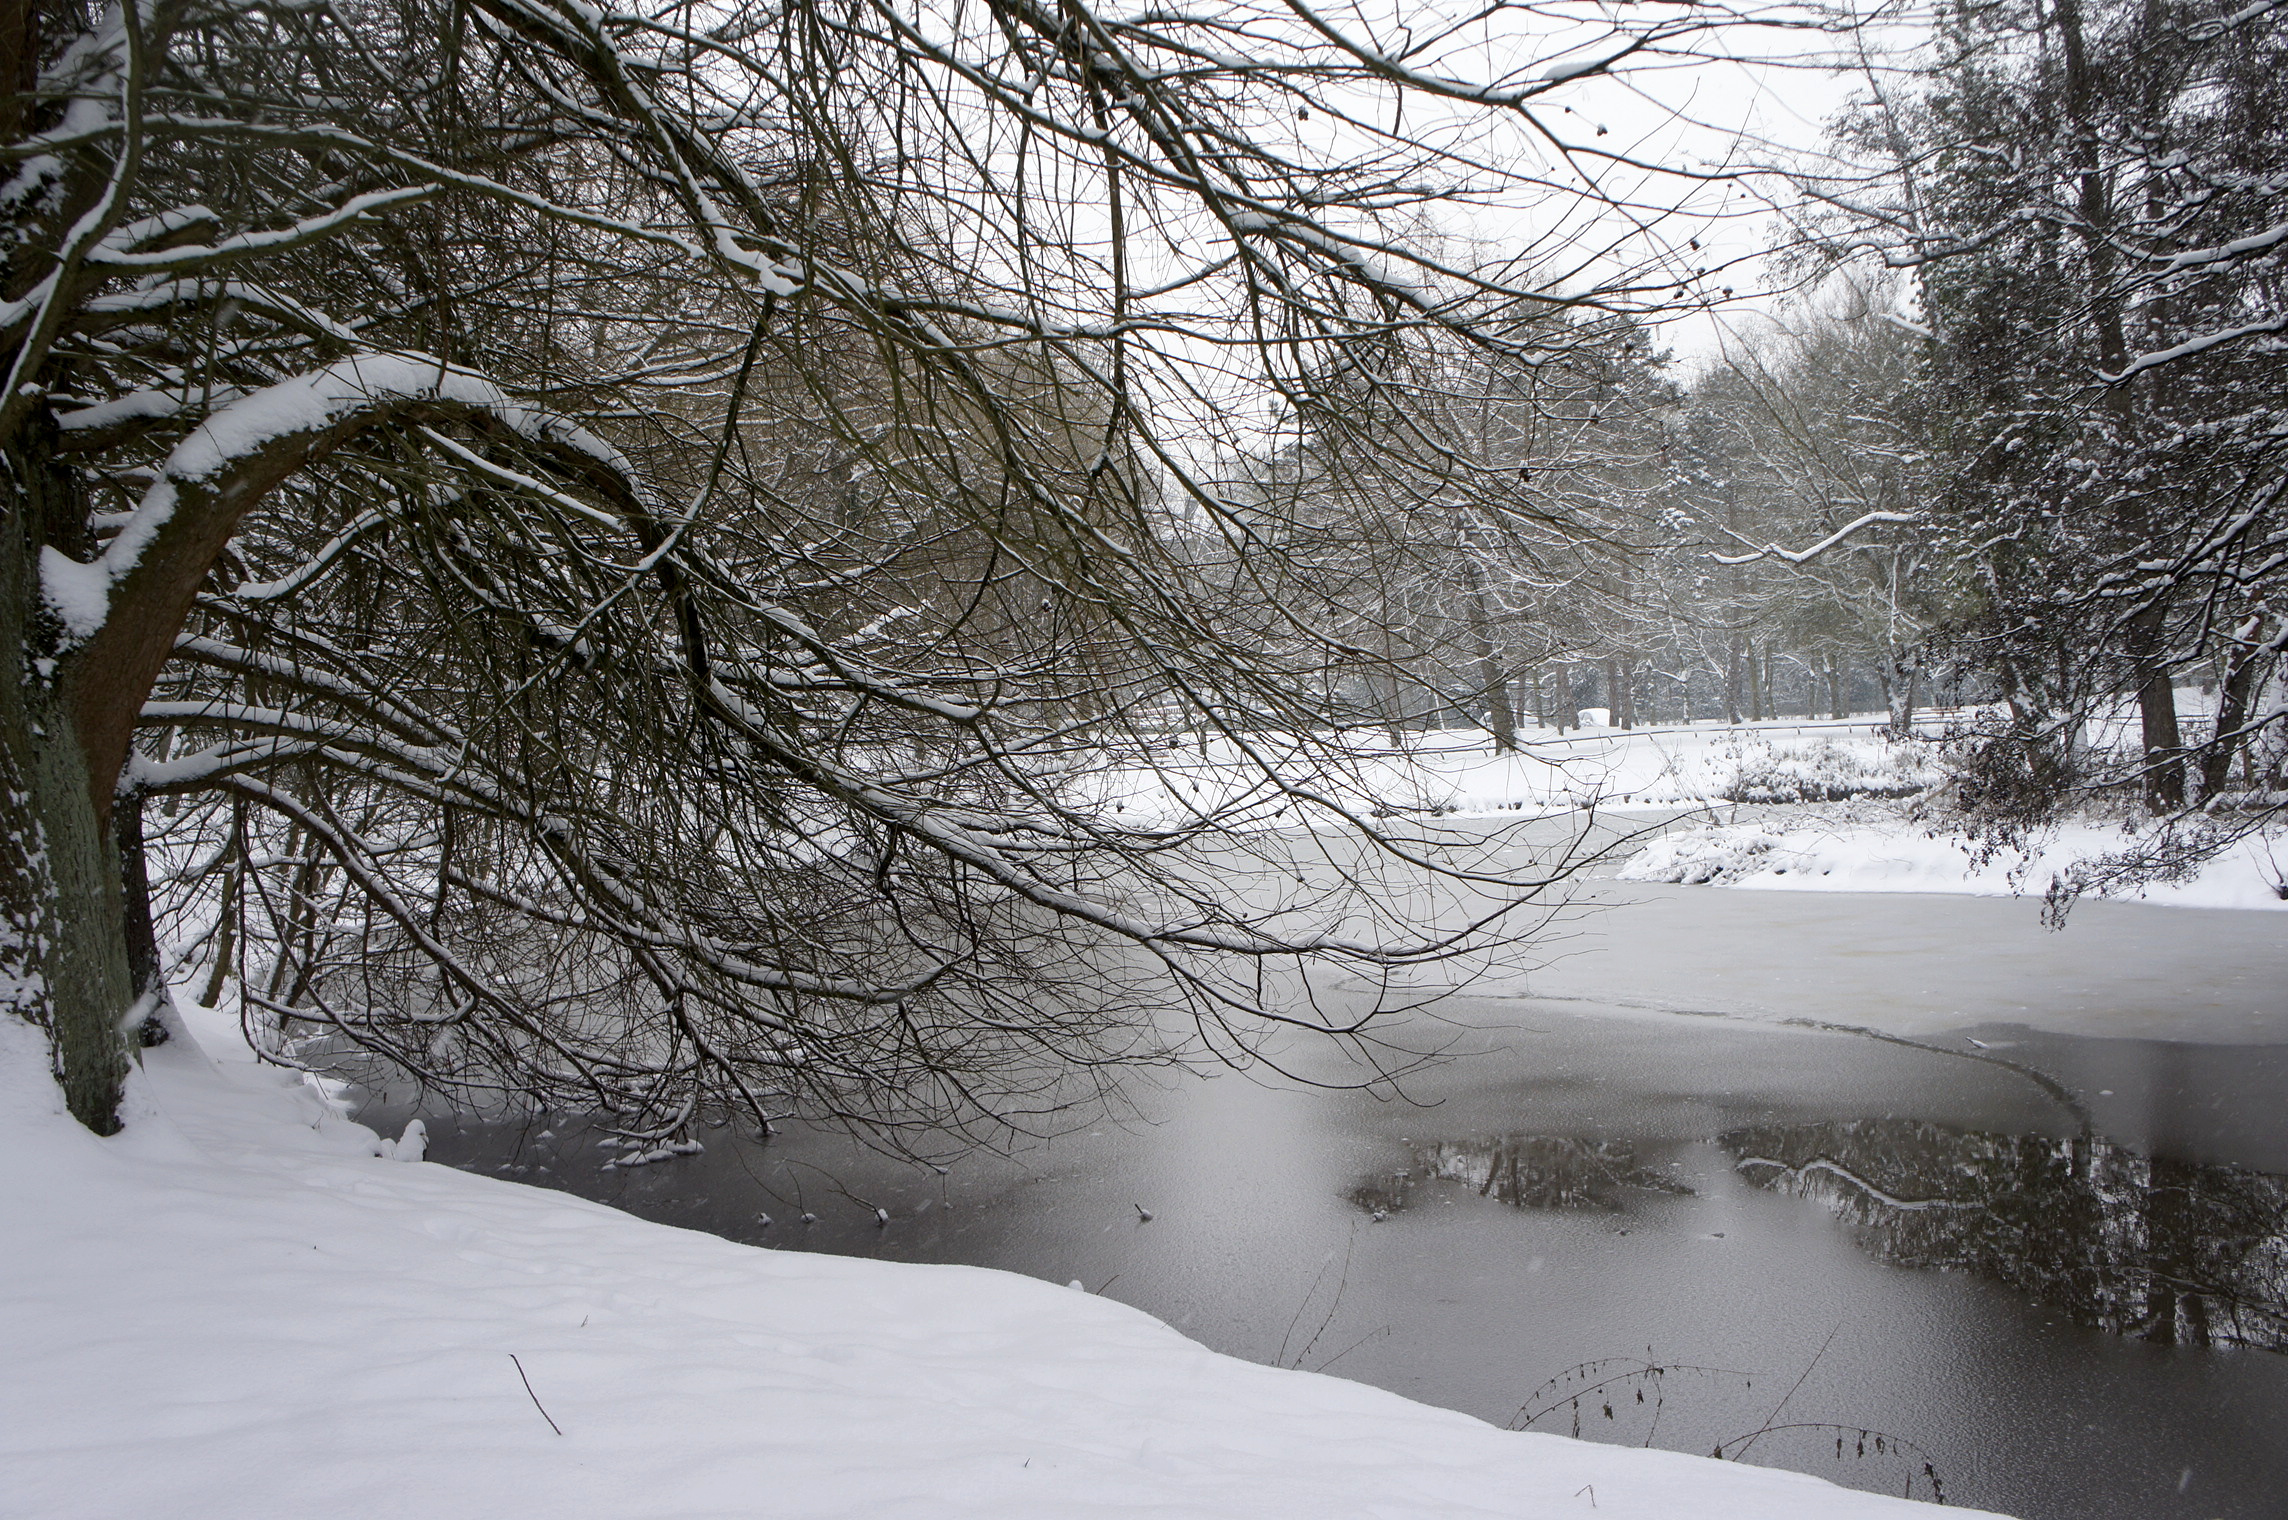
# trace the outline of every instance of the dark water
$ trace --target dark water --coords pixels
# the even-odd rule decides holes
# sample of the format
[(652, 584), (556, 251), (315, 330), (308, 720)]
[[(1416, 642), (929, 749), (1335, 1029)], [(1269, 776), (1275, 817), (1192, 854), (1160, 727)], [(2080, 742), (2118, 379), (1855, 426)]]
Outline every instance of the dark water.
[(1582, 1005), (1459, 999), (1443, 1011), (1461, 1024), (1466, 1057), (1413, 1080), (1405, 1096), (1267, 1086), (1236, 1074), (1139, 1090), (1135, 1115), (934, 1174), (871, 1156), (835, 1135), (793, 1134), (754, 1144), (715, 1131), (704, 1154), (628, 1169), (582, 1124), (435, 1127), (437, 1158), (580, 1192), (655, 1219), (783, 1248), (1000, 1267), (1108, 1293), (1235, 1355), (1359, 1379), (1498, 1422), (1795, 1467), (1849, 1484), (2052, 1520), (2273, 1520), (2288, 1515), (2288, 1369), (2281, 1302), (2288, 1271), (2288, 1047), (2077, 1039), (1992, 1024), (1905, 1044), (1826, 1030), (1585, 1010)]

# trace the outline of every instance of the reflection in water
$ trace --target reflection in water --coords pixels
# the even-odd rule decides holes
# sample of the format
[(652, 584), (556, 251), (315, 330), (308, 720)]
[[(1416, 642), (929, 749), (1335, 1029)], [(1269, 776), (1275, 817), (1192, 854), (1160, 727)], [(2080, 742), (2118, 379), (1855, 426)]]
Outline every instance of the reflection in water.
[(2288, 1176), (2148, 1157), (2102, 1139), (1960, 1133), (1918, 1120), (1863, 1121), (1741, 1128), (1720, 1137), (1742, 1176), (1761, 1186), (1821, 1202), (1847, 1223), (1870, 1252), (1898, 1265), (1968, 1270), (2060, 1307), (2085, 1325), (2168, 1344), (2252, 1346), (2288, 1352)]
[(1408, 1206), (1414, 1188), (1428, 1179), (1462, 1183), (1513, 1207), (1619, 1210), (1629, 1189), (1688, 1194), (1692, 1189), (1640, 1166), (1633, 1146), (1625, 1142), (1591, 1141), (1562, 1137), (1508, 1136), (1487, 1140), (1440, 1143), (1415, 1147), (1412, 1167), (1372, 1177), (1351, 1190), (1350, 1199), (1378, 1219)]

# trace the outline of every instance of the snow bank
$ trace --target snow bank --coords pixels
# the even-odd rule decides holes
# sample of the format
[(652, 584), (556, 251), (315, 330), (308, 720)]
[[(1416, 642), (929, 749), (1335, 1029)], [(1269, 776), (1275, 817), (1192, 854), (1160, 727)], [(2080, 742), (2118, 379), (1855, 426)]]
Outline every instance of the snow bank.
[(290, 1075), (206, 1057), (185, 1040), (148, 1052), (123, 1136), (99, 1141), (65, 1119), (29, 1029), (0, 1020), (0, 1254), (0, 1330), (9, 1349), (0, 1412), (0, 1508), (21, 1520), (347, 1516), (485, 1520), (729, 1516), (1085, 1520), (1089, 1517), (1590, 1517), (1606, 1520), (1902, 1520), (1926, 1507), (1836, 1488), (1810, 1477), (1665, 1453), (1508, 1432), (1339, 1379), (1268, 1369), (1210, 1353), (1137, 1310), (1011, 1274), (771, 1252), (648, 1223), (562, 1195), (378, 1155), (378, 1142)]
[(1449, 730), (1414, 735), (1397, 747), (1362, 733), (1348, 734), (1342, 763), (1323, 763), (1288, 735), (1249, 735), (1245, 752), (1230, 738), (1178, 738), (1144, 764), (1134, 760), (1092, 771), (1075, 782), (1101, 806), (1143, 822), (1216, 814), (1273, 823), (1291, 799), (1267, 781), (1266, 771), (1365, 814), (1489, 815), (1507, 812), (1547, 813), (1584, 807), (1655, 808), (1710, 802), (1821, 802), (1909, 795), (1942, 779), (1931, 745), (1887, 740), (1873, 721), (1848, 723), (1800, 721), (1738, 726), (1711, 725), (1647, 730), (1523, 731), (1518, 752), (1498, 753), (1481, 730)]
[[(1791, 891), (1930, 892), (1998, 896), (2028, 893), (2038, 896), (2077, 863), (2118, 851), (2127, 843), (2120, 830), (2088, 825), (2061, 829), (2030, 855), (2007, 851), (1982, 860), (1972, 842), (1927, 831), (1907, 820), (1844, 820), (1797, 817), (1685, 828), (1654, 840), (1618, 872), (1622, 879)], [(2219, 858), (2187, 882), (2149, 885), (2137, 895), (2146, 901), (2169, 906), (2288, 910), (2273, 888), (2280, 872), (2263, 842), (2251, 839)]]

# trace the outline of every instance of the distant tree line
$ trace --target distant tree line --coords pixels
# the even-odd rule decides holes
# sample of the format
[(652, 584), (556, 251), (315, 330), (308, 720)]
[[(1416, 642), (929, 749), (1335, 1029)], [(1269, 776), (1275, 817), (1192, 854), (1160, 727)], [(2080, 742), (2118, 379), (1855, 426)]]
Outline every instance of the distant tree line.
[(1920, 60), (1872, 71), (1822, 157), (1799, 170), (1802, 296), (1767, 322), (1744, 318), (1717, 362), (1675, 374), (1629, 324), (1593, 324), (1557, 364), (1472, 358), (1422, 381), (1418, 411), (1438, 416), (1459, 465), (1425, 481), (1340, 462), (1302, 416), (1294, 444), (1257, 468), (1256, 488), (1335, 540), (1403, 539), (1403, 566), (1348, 556), (1358, 706), (1423, 722), (1482, 722), (1500, 743), (1520, 710), (1563, 723), (1578, 706), (1606, 706), (1618, 722), (1717, 715), (1732, 721), (1881, 704), (1901, 734), (1917, 701), (1977, 704), (1955, 735), (1963, 776), (1950, 797), (1971, 824), (2011, 838), (2078, 807), (2126, 807), (2167, 824), (2079, 885), (2126, 884), (2183, 869), (2278, 816), (2288, 797), (2288, 520), (2281, 500), (2288, 469), (2288, 40), (2281, 6), (2205, 0), (2034, 0), (1937, 12)]

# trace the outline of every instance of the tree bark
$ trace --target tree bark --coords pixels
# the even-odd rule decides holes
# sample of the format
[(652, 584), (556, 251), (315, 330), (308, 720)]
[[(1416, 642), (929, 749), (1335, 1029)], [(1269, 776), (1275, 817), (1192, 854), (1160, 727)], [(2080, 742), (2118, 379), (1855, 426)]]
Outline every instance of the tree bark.
[(1495, 751), (1506, 753), (1517, 749), (1515, 716), (1508, 677), (1500, 661), (1494, 639), (1493, 622), (1480, 568), (1475, 560), (1466, 558), (1464, 567), (1468, 596), (1469, 621), (1479, 673), (1480, 687)]
[(2235, 737), (2246, 723), (2255, 691), (2256, 676), (2266, 661), (2237, 646), (2231, 645), (2219, 683), (2214, 732), (2201, 754), (2199, 801), (2206, 802), (2228, 789), (2233, 760), (2243, 751), (2246, 741)]
[(2145, 767), (2144, 788), (2147, 807), (2155, 813), (2171, 812), (2185, 803), (2186, 792), (2182, 737), (2174, 696), (2173, 672), (2162, 656), (2165, 610), (2158, 601), (2132, 618), (2128, 632), (2130, 651), (2137, 675), (2142, 747)]
[(117, 850), (124, 940), (133, 1000), (147, 1012), (126, 1034), (133, 1042), (147, 1046), (163, 1043), (169, 1034), (158, 1007), (168, 995), (151, 906), (143, 823), (143, 798), (130, 795), (116, 798), (113, 811), (114, 837)]
[(1888, 669), (1882, 681), (1888, 714), (1887, 735), (1894, 739), (1912, 738), (1916, 680), (1916, 671), (1911, 661), (1902, 654), (1894, 652), (1889, 659)]
[(52, 1063), (70, 1112), (99, 1135), (118, 1130), (117, 1105), (129, 1062), (121, 1022), (133, 1002), (114, 846), (97, 803), (110, 792), (91, 778), (71, 707), (55, 680), (56, 666), (42, 656), (42, 625), (53, 621), (42, 605), (38, 575), (39, 523), (70, 506), (47, 499), (69, 483), (38, 451), (11, 450), (8, 459), (6, 522), (0, 526), (0, 723), (0, 810), (0, 996), (48, 1034)]

